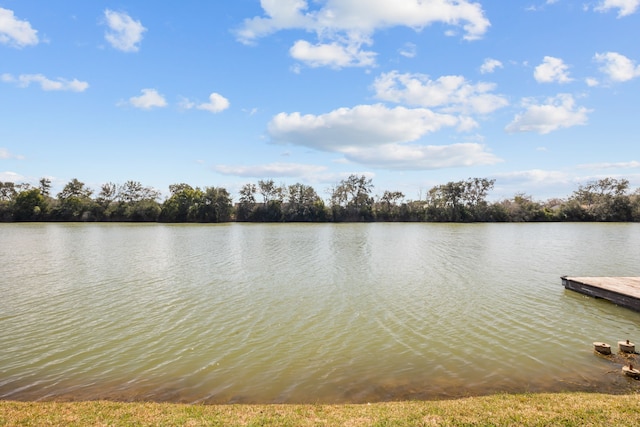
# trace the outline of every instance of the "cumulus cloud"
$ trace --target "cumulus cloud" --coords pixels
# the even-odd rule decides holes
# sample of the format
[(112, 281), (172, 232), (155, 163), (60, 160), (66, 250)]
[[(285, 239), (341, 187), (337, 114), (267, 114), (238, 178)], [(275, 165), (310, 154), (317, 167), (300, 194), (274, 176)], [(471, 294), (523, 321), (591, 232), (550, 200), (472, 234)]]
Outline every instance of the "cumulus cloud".
[(76, 80), (78, 79), (68, 80), (60, 78), (53, 80), (50, 79), (41, 74), (24, 74), (16, 77), (10, 74), (1, 74), (0, 80), (6, 83), (14, 83), (18, 86), (23, 88), (27, 87), (32, 83), (39, 84), (42, 89), (46, 91), (64, 91), (83, 92), (90, 86), (87, 82)]
[(585, 79), (585, 83), (590, 87), (595, 87), (599, 85), (600, 83), (598, 80), (598, 79), (592, 77), (588, 77)]
[(240, 166), (218, 165), (214, 167), (214, 171), (226, 175), (261, 178), (259, 177), (270, 177), (274, 178), (285, 177), (298, 177), (312, 175), (324, 172), (327, 168), (324, 166), (319, 166), (306, 164), (288, 163), (270, 163), (270, 164), (250, 166)]
[(168, 105), (164, 97), (154, 89), (142, 89), (142, 95), (135, 97), (131, 97), (129, 100), (129, 104), (137, 108), (144, 109), (150, 109), (158, 107), (165, 107)]
[(275, 143), (292, 143), (326, 151), (342, 151), (345, 147), (382, 145), (386, 143), (414, 141), (427, 134), (437, 131), (444, 127), (454, 127), (460, 122), (454, 115), (439, 114), (427, 109), (411, 109), (400, 107), (390, 109), (380, 104), (373, 105), (360, 105), (353, 108), (342, 108), (320, 115), (293, 113), (280, 113), (271, 120), (268, 126), (268, 132)]
[(442, 129), (459, 126), (462, 120), (453, 115), (436, 113), (428, 109), (422, 108), (410, 109), (403, 107), (388, 108), (380, 104), (373, 105), (360, 105), (353, 108), (341, 108), (322, 115), (303, 115), (299, 113), (281, 113), (275, 116), (268, 125), (268, 133), (274, 143), (299, 145), (323, 151), (339, 153), (349, 160), (368, 165), (391, 168), (420, 169), (494, 163), (499, 160), (478, 144), (457, 144), (441, 147), (420, 145), (413, 143), (424, 136)]
[(607, 12), (612, 9), (618, 9), (618, 18), (630, 15), (636, 12), (636, 11), (640, 5), (640, 0), (602, 0), (595, 8), (596, 11)]
[(138, 21), (134, 20), (127, 14), (123, 12), (117, 12), (107, 9), (104, 13), (105, 18), (108, 29), (105, 33), (105, 39), (116, 49), (126, 52), (135, 52), (139, 50), (139, 45), (142, 40), (143, 33), (148, 30)]
[(608, 52), (604, 53), (598, 53), (594, 56), (594, 60), (602, 65), (599, 69), (610, 78), (609, 79), (615, 82), (624, 82), (640, 76), (640, 65), (636, 65), (635, 62), (625, 56), (615, 52)]
[(487, 114), (505, 106), (509, 103), (505, 97), (491, 93), (495, 88), (495, 84), (489, 83), (479, 83), (473, 84), (469, 82), (462, 76), (443, 76), (435, 80), (430, 79), (426, 74), (402, 74), (395, 71), (381, 74), (375, 81), (373, 85), (376, 98), (397, 103), (403, 103), (414, 106), (437, 108), (444, 112), (450, 113), (454, 112), (468, 114)]
[(184, 109), (198, 109), (208, 111), (215, 114), (223, 111), (229, 108), (230, 104), (229, 100), (223, 96), (215, 92), (210, 94), (209, 98), (209, 102), (203, 103), (197, 103), (185, 98), (180, 103), (180, 107)]
[(290, 55), (295, 59), (305, 63), (312, 67), (319, 67), (326, 66), (337, 69), (341, 68), (354, 66), (361, 67), (371, 66), (375, 64), (375, 59), (376, 53), (362, 50), (360, 44), (354, 43), (347, 45), (342, 45), (336, 42), (314, 45), (304, 40), (299, 40), (290, 48)]
[(11, 10), (0, 7), (0, 43), (19, 48), (32, 45), (37, 45), (39, 42), (37, 31), (33, 29), (28, 21), (18, 19)]
[(503, 161), (487, 150), (484, 145), (476, 143), (458, 143), (449, 145), (388, 144), (386, 144), (368, 149), (354, 149), (344, 152), (345, 156), (348, 160), (373, 167), (395, 170), (427, 170), (444, 168), (488, 165), (492, 165)]
[(217, 93), (211, 93), (209, 97), (209, 102), (200, 104), (196, 108), (214, 113), (218, 113), (223, 111), (229, 108), (230, 104), (227, 98)]
[(236, 33), (239, 41), (250, 44), (261, 38), (282, 30), (299, 29), (316, 34), (317, 40), (316, 44), (303, 40), (298, 40), (290, 50), (290, 54), (295, 58), (312, 66), (328, 66), (336, 68), (347, 66), (372, 66), (375, 56), (374, 52), (363, 50), (363, 46), (371, 44), (373, 35), (377, 30), (399, 26), (409, 27), (418, 31), (434, 23), (442, 23), (462, 29), (466, 40), (473, 40), (481, 38), (489, 28), (490, 24), (480, 4), (463, 0), (440, 0), (436, 2), (426, 2), (419, 0), (406, 0), (399, 2), (392, 0), (325, 0), (310, 2), (303, 0), (261, 0), (264, 15), (246, 19)]
[(493, 73), (497, 68), (503, 68), (503, 65), (501, 61), (495, 59), (489, 58), (487, 58), (481, 66), (479, 71), (483, 74)]
[(505, 130), (510, 133), (517, 132), (536, 132), (540, 134), (546, 134), (556, 130), (586, 124), (588, 120), (588, 114), (592, 111), (584, 107), (577, 107), (571, 94), (559, 94), (555, 97), (547, 99), (545, 103), (541, 104), (535, 104), (533, 100), (527, 99), (523, 100), (523, 105), (526, 109), (524, 113), (518, 114), (510, 124), (506, 126)]
[(572, 81), (568, 73), (568, 67), (561, 59), (549, 56), (545, 56), (542, 63), (535, 68), (534, 77), (539, 83), (551, 83), (555, 82), (560, 83), (567, 83)]

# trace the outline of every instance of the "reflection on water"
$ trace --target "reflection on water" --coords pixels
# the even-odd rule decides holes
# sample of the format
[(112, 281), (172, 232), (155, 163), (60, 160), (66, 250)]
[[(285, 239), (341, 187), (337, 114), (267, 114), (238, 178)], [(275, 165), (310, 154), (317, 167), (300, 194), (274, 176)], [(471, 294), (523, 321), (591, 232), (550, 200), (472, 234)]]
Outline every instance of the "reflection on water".
[(611, 392), (637, 390), (640, 384), (619, 374), (624, 360), (594, 356), (592, 341), (640, 340), (640, 314), (563, 289), (560, 275), (638, 276), (640, 261), (640, 224), (357, 224), (269, 225), (0, 224), (0, 399), (105, 399), (193, 402), (359, 402), (402, 399), (426, 399), (500, 392), (582, 390)]

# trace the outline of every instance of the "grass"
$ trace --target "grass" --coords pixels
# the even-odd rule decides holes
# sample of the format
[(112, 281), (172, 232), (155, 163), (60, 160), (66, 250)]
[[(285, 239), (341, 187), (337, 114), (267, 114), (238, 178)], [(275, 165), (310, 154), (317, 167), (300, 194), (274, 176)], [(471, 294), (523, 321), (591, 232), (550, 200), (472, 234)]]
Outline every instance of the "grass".
[(318, 404), (272, 405), (197, 405), (158, 403), (130, 403), (106, 401), (66, 402), (30, 402), (0, 401), (0, 426), (366, 426), (459, 426), (476, 425), (499, 426), (640, 426), (640, 394), (615, 395), (582, 393), (552, 393), (547, 394), (507, 394), (436, 401), (418, 401), (333, 405)]

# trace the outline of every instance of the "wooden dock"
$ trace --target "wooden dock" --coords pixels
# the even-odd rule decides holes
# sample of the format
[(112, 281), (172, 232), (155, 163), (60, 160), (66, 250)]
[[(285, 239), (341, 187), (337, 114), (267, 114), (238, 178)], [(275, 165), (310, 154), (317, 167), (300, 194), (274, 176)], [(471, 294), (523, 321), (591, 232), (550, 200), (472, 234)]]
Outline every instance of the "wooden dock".
[(561, 276), (562, 283), (565, 288), (587, 295), (608, 300), (615, 304), (635, 310), (640, 312), (640, 277), (577, 277)]

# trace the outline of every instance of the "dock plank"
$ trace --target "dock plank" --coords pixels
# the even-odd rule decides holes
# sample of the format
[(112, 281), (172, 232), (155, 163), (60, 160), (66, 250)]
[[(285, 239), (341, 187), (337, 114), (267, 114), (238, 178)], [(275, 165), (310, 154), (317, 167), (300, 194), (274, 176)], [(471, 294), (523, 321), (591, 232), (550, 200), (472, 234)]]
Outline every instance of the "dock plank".
[(610, 301), (618, 305), (640, 311), (640, 277), (592, 277), (562, 276), (562, 282), (565, 288), (598, 298), (602, 298)]

